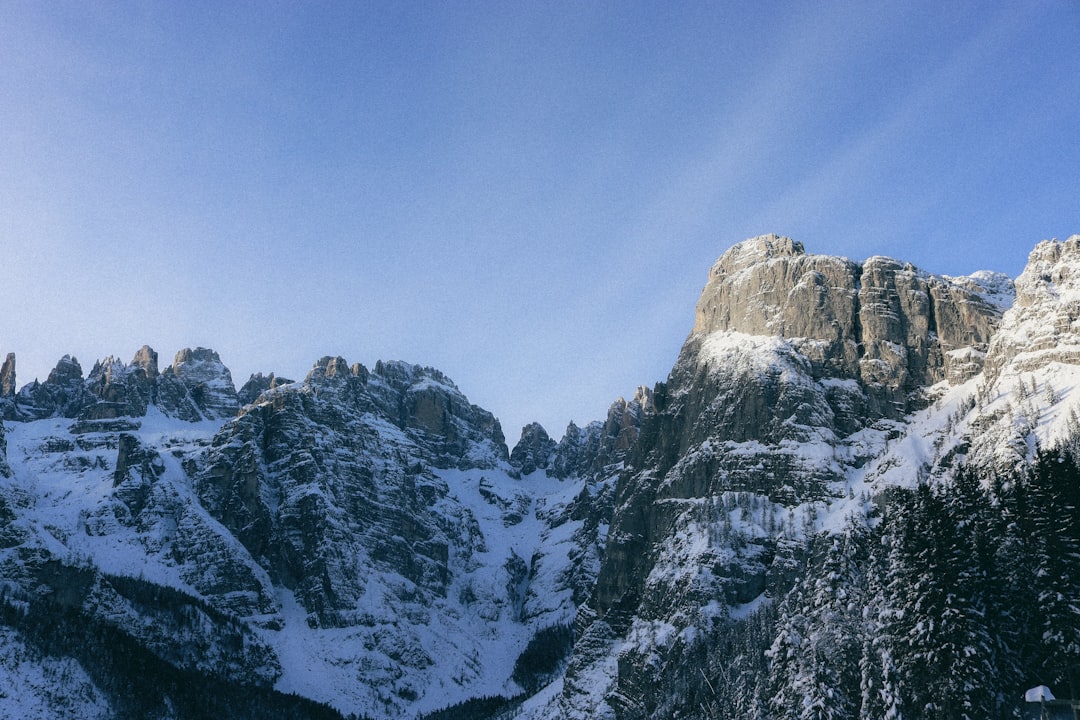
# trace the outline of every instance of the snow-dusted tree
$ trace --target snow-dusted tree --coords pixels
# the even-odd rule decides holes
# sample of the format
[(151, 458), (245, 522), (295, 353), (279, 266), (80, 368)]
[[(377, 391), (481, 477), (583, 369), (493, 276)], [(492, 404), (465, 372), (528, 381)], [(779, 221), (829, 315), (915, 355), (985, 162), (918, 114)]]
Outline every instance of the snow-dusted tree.
[(770, 705), (775, 719), (788, 718), (802, 720), (838, 720), (858, 717), (861, 702), (860, 661), (863, 646), (862, 615), (868, 532), (863, 522), (852, 520), (841, 533), (817, 538), (817, 566), (795, 586), (782, 607), (776, 638), (770, 650)]
[[(936, 493), (927, 485), (921, 485), (895, 515), (886, 588), (887, 611), (883, 631), (883, 655), (895, 661), (897, 688), (886, 688), (904, 698), (901, 711), (908, 717), (970, 720), (995, 716), (999, 703), (996, 645), (988, 626), (984, 568), (973, 541), (975, 520), (950, 506), (943, 494)], [(957, 503), (979, 503), (976, 495)]]
[(1030, 477), (1028, 497), (1032, 528), (1034, 532), (1033, 545), (1038, 616), (1041, 620), (1041, 641), (1043, 648), (1042, 671), (1047, 684), (1057, 684), (1072, 697), (1080, 696), (1080, 469), (1071, 455), (1064, 452), (1039, 451)]

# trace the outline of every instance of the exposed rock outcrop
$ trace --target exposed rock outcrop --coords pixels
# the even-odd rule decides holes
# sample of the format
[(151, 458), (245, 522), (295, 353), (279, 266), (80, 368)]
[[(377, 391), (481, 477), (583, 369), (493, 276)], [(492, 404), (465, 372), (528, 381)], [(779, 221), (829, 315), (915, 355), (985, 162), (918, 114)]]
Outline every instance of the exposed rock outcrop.
[(866, 389), (871, 414), (897, 418), (918, 404), (917, 390), (947, 378), (958, 382), (977, 373), (1004, 308), (1011, 302), (1011, 282), (1004, 276), (984, 272), (965, 278), (930, 275), (908, 264), (882, 257), (872, 257), (860, 264), (845, 258), (806, 254), (801, 243), (771, 234), (737, 244), (716, 262), (697, 306), (696, 319), (691, 338), (727, 331), (786, 339), (810, 364), (810, 376), (855, 379)]
[[(159, 373), (157, 353), (148, 346), (142, 346), (129, 365), (112, 356), (96, 362), (87, 378), (83, 378), (81, 366), (75, 358), (65, 355), (43, 383), (35, 382), (23, 387), (11, 403), (5, 403), (4, 415), (27, 419), (57, 416), (82, 419), (87, 421), (144, 416), (151, 404), (157, 405), (164, 414), (192, 422), (207, 419), (217, 420), (235, 416), (239, 408), (239, 401), (229, 372), (215, 352), (204, 348), (186, 349), (179, 352), (173, 365)], [(14, 358), (10, 362), (12, 382), (14, 378)]]
[(470, 552), (470, 525), (441, 516), (434, 508), (448, 496), (448, 486), (424, 468), (488, 468), (507, 457), (498, 423), (491, 414), (470, 404), (447, 377), (433, 370), (400, 363), (379, 363), (372, 373), (339, 357), (323, 357), (303, 381), (263, 394), (215, 437), (206, 468), (196, 481), (200, 498), (222, 524), (231, 529), (274, 580), (295, 591), (316, 626), (354, 625), (367, 581), (357, 570), (360, 556), (403, 577), (424, 592), (443, 597), (447, 593), (449, 548), (460, 554)]
[(527, 475), (539, 469), (548, 469), (551, 465), (557, 444), (539, 423), (531, 423), (522, 429), (521, 436), (510, 455), (510, 464), (514, 467), (523, 475)]
[[(770, 586), (781, 590), (801, 561), (799, 545), (786, 542), (782, 531), (790, 509), (827, 501), (844, 493), (844, 477), (879, 452), (890, 424), (927, 405), (927, 388), (941, 381), (959, 383), (981, 372), (983, 359), (1012, 295), (1012, 283), (1005, 277), (982, 272), (964, 279), (935, 276), (889, 258), (873, 257), (861, 263), (838, 257), (807, 255), (800, 243), (778, 236), (763, 236), (735, 245), (714, 264), (697, 306), (694, 326), (667, 381), (658, 385), (634, 439), (627, 469), (619, 476), (603, 560), (592, 596), (578, 618), (584, 634), (597, 622), (618, 636), (632, 637), (622, 654), (611, 702), (617, 713), (647, 705), (654, 655), (663, 642), (653, 637), (657, 627), (684, 627), (711, 603), (734, 606), (750, 602)], [(740, 516), (736, 542), (724, 536), (730, 530), (732, 510)], [(701, 572), (683, 572), (679, 568), (708, 568)]]
[[(141, 355), (137, 355), (130, 366), (111, 356), (96, 363), (85, 383), (86, 388), (98, 400), (83, 409), (79, 414), (82, 419), (91, 420), (125, 417), (140, 417), (145, 415), (156, 394), (156, 354), (153, 363), (138, 364)], [(152, 378), (147, 370), (154, 373)]]
[(1075, 235), (1064, 241), (1045, 241), (1038, 244), (1030, 254), (1025, 269), (1015, 282), (1016, 298), (1011, 310), (1004, 318), (1000, 332), (991, 341), (986, 360), (986, 373), (989, 381), (994, 382), (1008, 366), (1014, 374), (1032, 371), (1053, 362), (1080, 366), (1080, 235)]
[(263, 393), (277, 388), (284, 385), (292, 384), (292, 380), (278, 377), (273, 373), (266, 375), (260, 372), (251, 375), (238, 392), (238, 399), (241, 406), (247, 405), (256, 401)]
[(234, 417), (239, 410), (240, 404), (230, 372), (224, 365), (215, 351), (200, 347), (193, 349), (187, 348), (178, 352), (172, 365), (161, 373), (158, 389), (158, 404), (166, 414), (192, 421), (203, 419), (222, 419)]
[(77, 359), (66, 354), (60, 360), (44, 382), (35, 381), (21, 388), (18, 394), (18, 404), (32, 416), (41, 417), (58, 416), (72, 418), (77, 417), (85, 407), (95, 402), (95, 398), (84, 385), (82, 368)]
[(16, 392), (16, 360), (15, 353), (9, 351), (2, 366), (0, 366), (0, 398), (13, 398)]

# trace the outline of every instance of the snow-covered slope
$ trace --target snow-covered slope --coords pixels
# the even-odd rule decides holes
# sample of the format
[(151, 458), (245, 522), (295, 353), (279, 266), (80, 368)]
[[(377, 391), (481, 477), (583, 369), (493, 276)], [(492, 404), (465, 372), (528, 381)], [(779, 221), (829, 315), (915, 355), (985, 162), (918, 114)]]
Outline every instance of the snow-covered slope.
[[(538, 631), (572, 621), (578, 573), (570, 570), (571, 556), (589, 552), (584, 513), (569, 517), (586, 484), (575, 476), (557, 479), (538, 469), (524, 477), (509, 463), (497, 420), (469, 403), (450, 381), (436, 371), (397, 363), (380, 363), (374, 372), (324, 357), (304, 382), (272, 388), (233, 418), (191, 421), (166, 415), (152, 400), (139, 415), (107, 419), (47, 418), (6, 423), (6, 456), (13, 470), (0, 481), (6, 519), (0, 551), (0, 574), (13, 596), (32, 598), (49, 563), (91, 568), (107, 578), (75, 603), (151, 647), (193, 648), (184, 666), (217, 676), (260, 682), (331, 705), (343, 712), (405, 718), (477, 696), (519, 693), (511, 676), (516, 660)], [(108, 578), (133, 578), (177, 591), (224, 614), (223, 619), (207, 615), (199, 635), (168, 626), (153, 630), (144, 611), (110, 590)], [(132, 376), (129, 365), (101, 362), (86, 383)], [(244, 652), (228, 653), (222, 624), (238, 623)], [(215, 401), (198, 415), (214, 417)], [(13, 659), (12, 672), (31, 672)]]

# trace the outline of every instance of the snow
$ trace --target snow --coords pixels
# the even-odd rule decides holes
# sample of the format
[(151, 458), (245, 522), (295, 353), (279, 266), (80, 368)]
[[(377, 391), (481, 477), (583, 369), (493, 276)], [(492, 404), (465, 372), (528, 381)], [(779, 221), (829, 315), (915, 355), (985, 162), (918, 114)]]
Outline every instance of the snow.
[(105, 720), (113, 717), (114, 713), (103, 693), (92, 681), (82, 666), (71, 658), (49, 657), (26, 645), (14, 630), (0, 627), (0, 718), (53, 718), (57, 720)]
[(723, 331), (708, 334), (702, 341), (699, 357), (701, 361), (713, 367), (722, 367), (727, 372), (752, 373), (758, 375), (776, 375), (784, 383), (800, 384), (810, 381), (806, 374), (808, 363), (794, 348), (789, 341), (779, 337), (751, 335), (735, 331)]
[(1034, 703), (1048, 701), (1052, 701), (1056, 700), (1049, 688), (1044, 685), (1040, 685), (1026, 691), (1024, 697), (1025, 702)]
[[(259, 637), (274, 649), (283, 669), (276, 688), (327, 703), (344, 712), (412, 716), (481, 695), (515, 694), (518, 690), (509, 678), (516, 659), (538, 629), (572, 621), (576, 610), (566, 578), (580, 521), (564, 519), (565, 509), (582, 491), (581, 481), (553, 479), (541, 470), (517, 480), (505, 464), (491, 469), (436, 470), (437, 478), (451, 490), (442, 512), (473, 517), (483, 541), (470, 558), (450, 559), (453, 581), (446, 596), (428, 607), (408, 600), (418, 589), (402, 577), (368, 568), (362, 605), (365, 622), (349, 628), (312, 628), (307, 613), (290, 590), (278, 587), (270, 591), (279, 609), (278, 615), (248, 617)], [(57, 419), (5, 424), (12, 478), (0, 479), (0, 491), (24, 507), (17, 521), (30, 532), (31, 541), (57, 557), (91, 563), (107, 573), (143, 578), (216, 603), (225, 599), (202, 596), (191, 580), (196, 567), (177, 564), (168, 551), (177, 521), (191, 523), (194, 532), (213, 534), (233, 558), (245, 563), (264, 588), (272, 588), (269, 578), (233, 535), (203, 508), (182, 465), (183, 458), (204, 452), (223, 422), (188, 423), (167, 417), (153, 406), (129, 431), (143, 447), (157, 450), (165, 468), (154, 484), (154, 493), (168, 493), (170, 506), (182, 507), (187, 515), (136, 527), (118, 521), (113, 511), (117, 432), (72, 433), (70, 420)], [(388, 446), (411, 447), (401, 429), (370, 413), (362, 419)], [(508, 562), (516, 557), (528, 571), (518, 586), (518, 604), (507, 598)], [(30, 683), (49, 668), (23, 664), (12, 670)], [(304, 492), (322, 492), (316, 485), (303, 485)]]

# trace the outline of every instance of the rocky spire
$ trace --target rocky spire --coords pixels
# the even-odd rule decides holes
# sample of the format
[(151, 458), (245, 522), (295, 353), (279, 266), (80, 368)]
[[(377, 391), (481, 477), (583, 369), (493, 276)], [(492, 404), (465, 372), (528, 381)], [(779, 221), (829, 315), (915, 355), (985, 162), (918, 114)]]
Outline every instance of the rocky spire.
[(509, 462), (523, 475), (528, 475), (538, 469), (546, 469), (550, 467), (557, 445), (540, 424), (534, 422), (523, 427), (520, 438), (510, 455)]
[(152, 382), (156, 382), (159, 375), (158, 362), (158, 353), (145, 344), (135, 355), (131, 363), (132, 366), (141, 368), (144, 372), (147, 379)]
[(161, 373), (158, 385), (158, 403), (164, 413), (189, 420), (210, 419), (225, 419), (237, 415), (240, 405), (231, 374), (216, 352), (210, 349), (199, 347), (194, 349), (186, 348), (178, 352), (172, 365)]
[(0, 366), (0, 398), (14, 397), (16, 389), (16, 358), (14, 352), (9, 352), (2, 366)]

